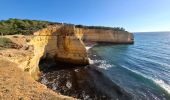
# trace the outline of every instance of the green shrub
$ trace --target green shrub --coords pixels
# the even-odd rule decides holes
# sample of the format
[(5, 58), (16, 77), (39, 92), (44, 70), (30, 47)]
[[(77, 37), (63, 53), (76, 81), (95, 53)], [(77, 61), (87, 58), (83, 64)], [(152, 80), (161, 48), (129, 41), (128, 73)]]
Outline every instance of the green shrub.
[(79, 25), (75, 25), (75, 27), (80, 28), (94, 29), (103, 29), (108, 30), (121, 31), (125, 31), (125, 29), (121, 27), (112, 27), (98, 26), (89, 26)]
[(9, 38), (1, 37), (0, 38), (0, 47), (8, 48), (11, 47), (12, 43), (12, 42)]
[(17, 19), (9, 19), (7, 20), (1, 20), (0, 23), (0, 34), (7, 35), (21, 34), (26, 35), (30, 35), (34, 32), (40, 29), (47, 27), (50, 23), (46, 21), (31, 20), (23, 19), (25, 20)]

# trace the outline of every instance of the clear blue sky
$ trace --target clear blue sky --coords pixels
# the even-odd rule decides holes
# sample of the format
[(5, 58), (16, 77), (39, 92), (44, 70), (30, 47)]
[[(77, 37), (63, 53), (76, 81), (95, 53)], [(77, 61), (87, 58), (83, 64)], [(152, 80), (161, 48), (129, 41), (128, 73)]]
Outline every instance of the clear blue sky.
[(118, 26), (126, 28), (126, 30), (133, 32), (142, 31), (170, 31), (170, 0), (0, 0), (0, 20), (11, 18), (33, 19), (45, 20), (59, 22), (65, 22), (77, 24), (92, 25), (96, 25), (109, 26), (113, 27)]

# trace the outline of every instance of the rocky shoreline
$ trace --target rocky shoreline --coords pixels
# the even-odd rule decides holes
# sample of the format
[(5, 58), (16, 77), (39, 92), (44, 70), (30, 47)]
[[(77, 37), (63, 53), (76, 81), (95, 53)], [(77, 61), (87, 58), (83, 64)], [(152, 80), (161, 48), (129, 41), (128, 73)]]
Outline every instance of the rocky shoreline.
[[(51, 66), (48, 68), (43, 70), (43, 74), (42, 74), (40, 79), (39, 82), (45, 85), (49, 88), (56, 92), (60, 92), (63, 95), (65, 95), (80, 99), (85, 100), (90, 100), (88, 99), (95, 100), (101, 100), (105, 99), (106, 100), (110, 100), (111, 98), (97, 90), (97, 89), (94, 84), (89, 71), (90, 69), (87, 65), (86, 67), (80, 66), (76, 67), (72, 66), (70, 66), (63, 64), (59, 63), (61, 64), (57, 64), (57, 68), (56, 66)], [(60, 67), (58, 67), (58, 66), (62, 66)], [(44, 65), (43, 67), (45, 67)], [(71, 68), (68, 68), (69, 67)]]
[[(40, 68), (42, 72), (39, 82), (45, 85), (54, 91), (59, 92), (63, 95), (65, 95), (80, 99), (85, 100), (109, 100), (114, 99), (125, 100), (130, 99), (130, 96), (119, 88), (119, 87), (106, 77), (103, 73), (96, 69), (96, 66), (98, 66), (98, 64), (93, 64), (85, 66), (78, 66), (64, 63), (54, 62), (53, 61), (48, 59), (49, 60), (44, 60), (40, 62)], [(95, 59), (96, 56), (93, 56), (93, 52), (95, 51), (89, 50), (89, 54), (90, 58)]]

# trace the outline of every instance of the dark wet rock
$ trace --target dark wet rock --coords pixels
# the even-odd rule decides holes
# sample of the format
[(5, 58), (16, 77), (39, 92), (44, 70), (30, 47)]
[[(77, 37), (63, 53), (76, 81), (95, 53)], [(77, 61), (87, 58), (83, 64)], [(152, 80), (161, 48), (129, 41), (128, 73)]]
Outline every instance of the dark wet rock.
[[(46, 86), (54, 91), (59, 92), (64, 95), (65, 95), (73, 97), (84, 100), (130, 100), (131, 98), (125, 91), (120, 88), (109, 79), (101, 72), (95, 67), (99, 65), (98, 63), (87, 66), (77, 66), (64, 63), (57, 63), (52, 60), (44, 60), (40, 62), (40, 68), (43, 74), (41, 75), (41, 79), (39, 80), (41, 83), (46, 85)], [(92, 56), (94, 55), (89, 55)], [(93, 56), (96, 57), (98, 56)]]

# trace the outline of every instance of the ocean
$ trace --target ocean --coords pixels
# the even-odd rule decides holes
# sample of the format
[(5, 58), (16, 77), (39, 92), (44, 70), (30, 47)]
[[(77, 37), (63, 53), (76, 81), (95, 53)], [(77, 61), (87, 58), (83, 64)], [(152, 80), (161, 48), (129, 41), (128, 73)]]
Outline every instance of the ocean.
[(92, 64), (94, 64), (98, 63), (97, 69), (98, 69), (105, 75), (114, 83), (119, 86), (122, 90), (126, 91), (127, 93), (131, 95), (133, 100), (170, 100), (170, 32), (146, 32), (144, 33), (134, 33), (134, 41), (135, 41), (133, 45), (120, 45), (102, 44), (94, 46), (94, 47), (90, 49), (95, 52), (93, 55)]

